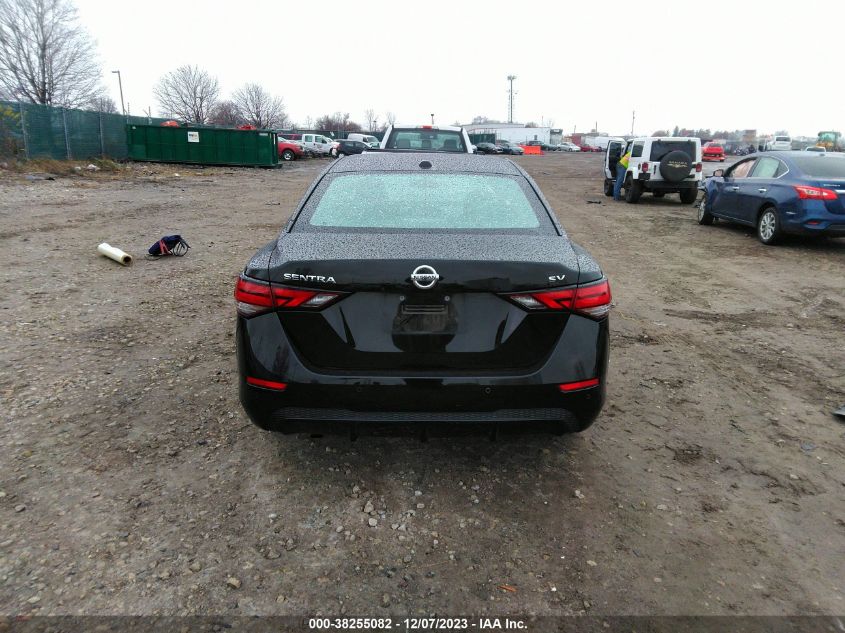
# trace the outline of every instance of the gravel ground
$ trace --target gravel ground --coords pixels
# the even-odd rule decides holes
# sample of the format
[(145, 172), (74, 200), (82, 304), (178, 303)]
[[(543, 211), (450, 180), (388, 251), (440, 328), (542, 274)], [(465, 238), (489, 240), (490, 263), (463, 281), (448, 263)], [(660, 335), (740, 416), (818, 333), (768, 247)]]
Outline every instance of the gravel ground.
[[(845, 612), (845, 425), (830, 414), (845, 398), (845, 240), (791, 240), (777, 249), (760, 245), (752, 230), (724, 224), (699, 227), (692, 207), (644, 196), (640, 205), (616, 204), (601, 194), (601, 155), (553, 155), (517, 158), (537, 180), (571, 236), (597, 256), (611, 279), (614, 295), (608, 405), (592, 429), (575, 436), (415, 441), (409, 438), (323, 439), (278, 436), (255, 429), (238, 406), (233, 339), (233, 279), (253, 252), (275, 235), (325, 161), (299, 162), (274, 171), (134, 165), (117, 174), (97, 173), (40, 181), (0, 172), (0, 360), (0, 420), (0, 614), (393, 614), (832, 614)], [(183, 259), (144, 260), (142, 253), (159, 235), (179, 232), (193, 247)], [(102, 240), (135, 254), (135, 265), (125, 269), (95, 253)]]

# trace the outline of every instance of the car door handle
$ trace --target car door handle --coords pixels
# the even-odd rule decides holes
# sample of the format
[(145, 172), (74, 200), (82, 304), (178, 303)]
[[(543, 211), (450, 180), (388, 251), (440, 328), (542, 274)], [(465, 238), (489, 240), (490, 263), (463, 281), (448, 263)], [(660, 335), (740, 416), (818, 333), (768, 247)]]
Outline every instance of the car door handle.
[(767, 189), (765, 188), (760, 188), (759, 187), (758, 192), (762, 193), (766, 193), (767, 191)]
[(738, 186), (733, 186), (729, 188), (733, 191), (737, 191), (741, 188)]

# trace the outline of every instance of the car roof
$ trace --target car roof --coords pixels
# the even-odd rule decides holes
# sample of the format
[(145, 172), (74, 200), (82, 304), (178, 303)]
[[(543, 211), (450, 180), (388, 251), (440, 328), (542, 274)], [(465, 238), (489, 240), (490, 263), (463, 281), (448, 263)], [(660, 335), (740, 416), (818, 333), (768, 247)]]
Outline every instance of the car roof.
[(394, 124), (392, 127), (395, 129), (426, 129), (437, 130), (456, 131), (460, 131), (464, 128), (461, 127), (451, 126), (424, 125), (404, 124)]
[(639, 137), (629, 140), (636, 141), (644, 141), (648, 140), (653, 141), (700, 141), (699, 137), (674, 137), (665, 136), (661, 137)]
[[(335, 162), (328, 168), (327, 173), (359, 173), (375, 171), (433, 171), (438, 172), (493, 173), (508, 175), (524, 175), (521, 169), (509, 159), (486, 156), (480, 156), (459, 152), (410, 152), (372, 151), (344, 158)], [(431, 163), (431, 169), (422, 170), (419, 164), (424, 161)]]

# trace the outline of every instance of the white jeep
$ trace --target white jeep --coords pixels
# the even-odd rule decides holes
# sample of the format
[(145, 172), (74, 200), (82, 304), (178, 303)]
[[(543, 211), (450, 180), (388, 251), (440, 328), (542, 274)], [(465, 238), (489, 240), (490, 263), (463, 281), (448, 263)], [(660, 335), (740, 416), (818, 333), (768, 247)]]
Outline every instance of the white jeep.
[(700, 139), (695, 137), (642, 137), (626, 141), (620, 138), (611, 139), (607, 146), (604, 168), (605, 173), (604, 194), (612, 197), (616, 175), (617, 163), (626, 152), (631, 153), (623, 187), (626, 201), (630, 203), (636, 203), (644, 191), (650, 192), (656, 197), (662, 197), (667, 193), (680, 193), (681, 203), (690, 204), (695, 203), (702, 178), (702, 152)]

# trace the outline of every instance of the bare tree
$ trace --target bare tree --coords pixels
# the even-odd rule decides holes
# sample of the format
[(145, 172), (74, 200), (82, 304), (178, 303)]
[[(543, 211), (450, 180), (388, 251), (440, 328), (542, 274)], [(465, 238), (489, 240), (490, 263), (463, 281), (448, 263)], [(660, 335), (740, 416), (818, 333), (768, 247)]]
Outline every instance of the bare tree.
[(166, 116), (170, 116), (182, 119), (188, 122), (206, 123), (219, 95), (219, 86), (217, 78), (213, 77), (203, 70), (196, 66), (185, 65), (161, 77), (153, 91), (162, 112)]
[(258, 128), (266, 128), (285, 127), (288, 120), (281, 97), (273, 96), (257, 83), (248, 83), (234, 93), (232, 97), (232, 101), (238, 114), (248, 123)]
[(369, 108), (364, 112), (365, 116), (365, 121), (367, 126), (367, 130), (372, 132), (378, 130), (378, 116), (372, 108)]
[(391, 112), (387, 112), (386, 115), (386, 120), (389, 126), (395, 125), (396, 120), (396, 116), (395, 113)]
[(34, 103), (76, 107), (89, 103), (100, 90), (101, 69), (97, 60), (93, 41), (85, 30), (77, 24), (76, 10), (68, 0), (0, 0), (0, 85), (10, 97)]
[(324, 131), (340, 131), (361, 132), (361, 125), (351, 120), (349, 113), (336, 112), (331, 115), (325, 115), (317, 119), (315, 125), (316, 129)]
[(246, 122), (239, 112), (235, 104), (230, 100), (224, 100), (217, 103), (212, 109), (209, 118), (209, 122), (217, 125), (235, 127), (243, 124)]
[(87, 109), (103, 113), (112, 114), (119, 113), (115, 102), (109, 95), (101, 94), (92, 99), (86, 106)]

